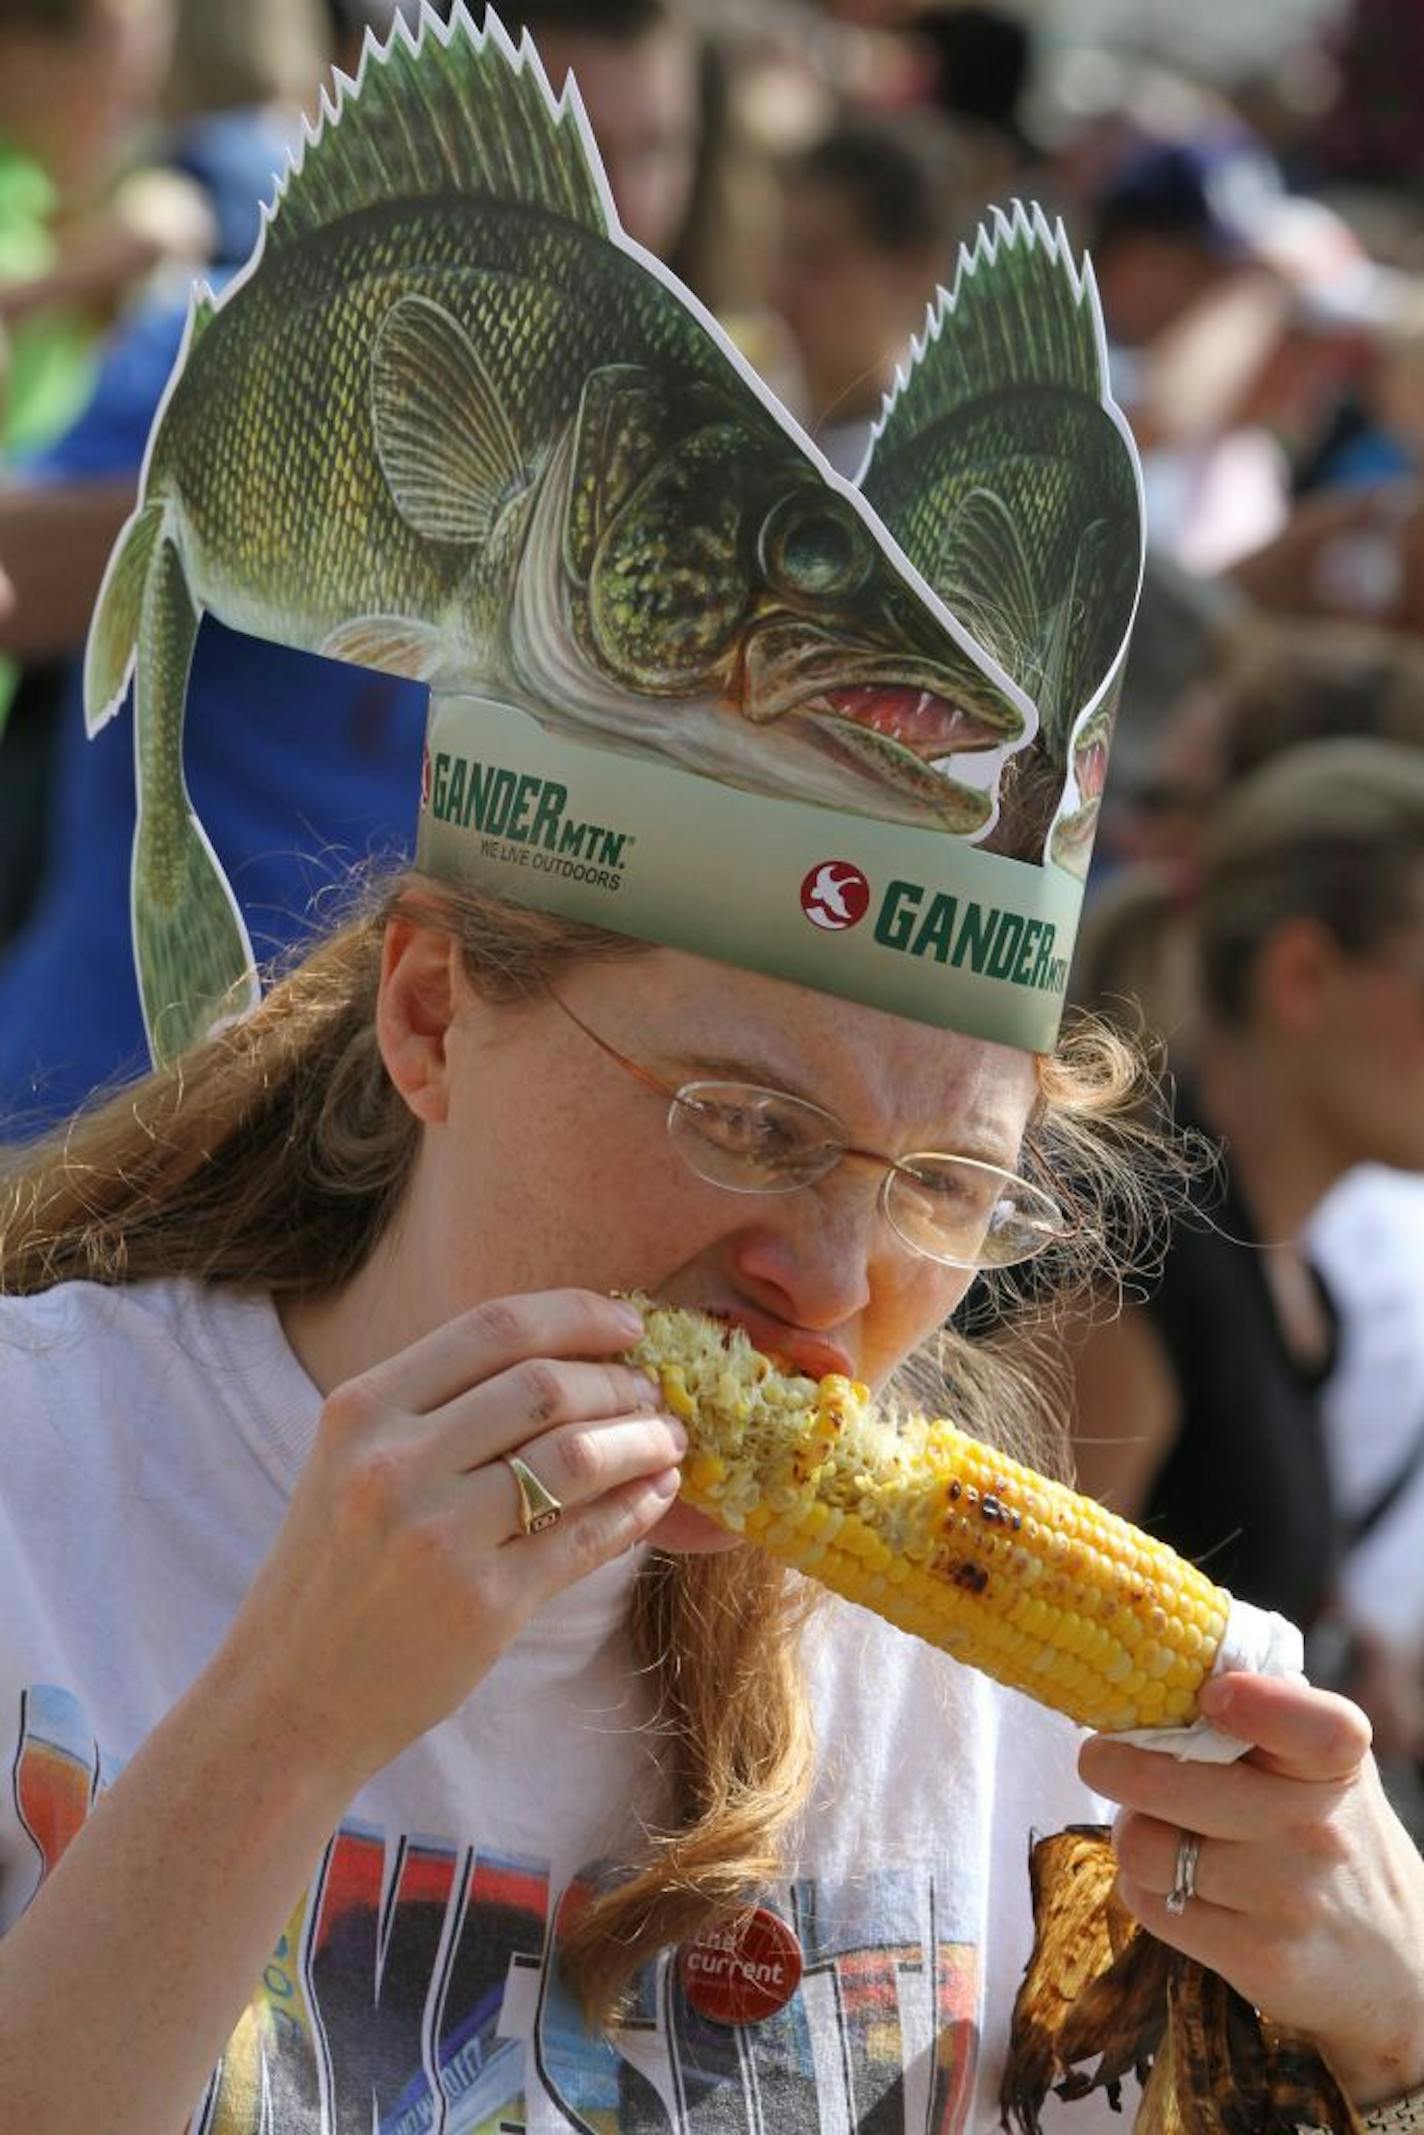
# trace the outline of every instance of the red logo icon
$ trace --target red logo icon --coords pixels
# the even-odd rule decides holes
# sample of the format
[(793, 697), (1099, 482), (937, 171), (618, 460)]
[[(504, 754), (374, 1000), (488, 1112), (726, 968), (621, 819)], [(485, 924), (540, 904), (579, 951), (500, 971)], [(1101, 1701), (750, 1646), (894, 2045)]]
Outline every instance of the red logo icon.
[(851, 862), (833, 860), (818, 864), (807, 873), (801, 886), (801, 904), (806, 917), (813, 925), (828, 931), (838, 931), (857, 925), (868, 912), (871, 894), (868, 878)]
[(430, 803), (432, 783), (432, 775), (430, 751), (428, 745), (424, 749), (422, 762), (420, 796), (420, 805), (422, 813), (427, 810)]
[(804, 1966), (800, 1944), (791, 1928), (772, 1911), (760, 1907), (750, 1915), (723, 1928), (708, 1930), (680, 1950), (678, 1964), (680, 1981), (689, 2002), (704, 2017), (729, 2026), (760, 2022), (782, 2008), (795, 1994)]

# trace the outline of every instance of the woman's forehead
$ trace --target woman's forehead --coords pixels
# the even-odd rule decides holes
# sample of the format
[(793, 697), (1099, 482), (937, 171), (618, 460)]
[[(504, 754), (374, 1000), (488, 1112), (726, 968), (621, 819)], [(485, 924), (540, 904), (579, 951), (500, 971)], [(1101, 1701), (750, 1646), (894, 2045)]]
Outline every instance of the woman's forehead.
[(951, 1127), (998, 1140), (1013, 1150), (1036, 1091), (1033, 1059), (1025, 1052), (933, 1027), (765, 975), (739, 970), (672, 951), (658, 951), (623, 968), (602, 967), (598, 987), (581, 986), (578, 1000), (592, 1013), (622, 1017), (622, 1042), (653, 1047), (667, 1064), (716, 1073), (737, 1073), (796, 1091), (840, 1114), (861, 1133), (886, 1130), (941, 1138)]

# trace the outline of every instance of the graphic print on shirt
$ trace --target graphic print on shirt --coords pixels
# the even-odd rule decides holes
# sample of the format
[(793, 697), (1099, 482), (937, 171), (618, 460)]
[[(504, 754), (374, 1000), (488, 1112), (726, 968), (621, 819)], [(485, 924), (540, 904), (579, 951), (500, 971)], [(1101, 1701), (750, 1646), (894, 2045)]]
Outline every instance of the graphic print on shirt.
[[(543, 1862), (349, 1822), (332, 1837), (314, 1881), (295, 1908), (189, 2126), (190, 2135), (626, 2135), (957, 2135), (966, 2125), (976, 2072), (980, 1952), (943, 1932), (941, 1887), (927, 1867), (874, 1868), (852, 1877), (804, 1877), (772, 1887), (762, 1899), (797, 1935), (805, 1960), (800, 1988), (784, 2007), (758, 2025), (725, 2026), (698, 2015), (666, 1958), (646, 1967), (635, 1984), (627, 2017), (612, 2036), (589, 2037), (557, 1960), (559, 1918), (598, 1884), (608, 1865), (593, 1863), (560, 1892)], [(117, 1770), (99, 1751), (79, 1702), (67, 1691), (39, 1685), (24, 1694), (12, 1771), (14, 1808), (35, 1852), (32, 1898)]]

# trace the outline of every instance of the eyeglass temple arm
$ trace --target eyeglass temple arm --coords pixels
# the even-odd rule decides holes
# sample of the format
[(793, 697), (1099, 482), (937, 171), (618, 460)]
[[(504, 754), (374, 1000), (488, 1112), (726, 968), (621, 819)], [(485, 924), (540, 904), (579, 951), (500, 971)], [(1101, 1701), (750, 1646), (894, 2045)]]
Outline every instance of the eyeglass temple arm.
[(545, 990), (549, 998), (576, 1027), (607, 1056), (638, 1080), (647, 1089), (671, 1102), (676, 1100), (677, 1092), (625, 1055), (586, 1024), (545, 981)]

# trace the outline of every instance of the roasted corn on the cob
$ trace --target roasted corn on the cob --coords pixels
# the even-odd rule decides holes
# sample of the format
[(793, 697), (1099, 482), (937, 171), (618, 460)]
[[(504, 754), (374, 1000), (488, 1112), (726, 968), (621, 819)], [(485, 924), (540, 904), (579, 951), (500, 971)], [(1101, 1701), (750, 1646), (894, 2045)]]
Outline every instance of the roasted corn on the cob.
[(647, 1307), (645, 1336), (633, 1359), (660, 1382), (665, 1402), (687, 1425), (691, 1445), (683, 1465), (683, 1499), (776, 1558), (1085, 1726), (1106, 1730), (1175, 1725), (1190, 1720), (1226, 1629), (1230, 1597), (1190, 1564), (1099, 1505), (967, 1436), (947, 1420), (910, 1416), (888, 1424), (865, 1385), (835, 1374), (818, 1381), (779, 1372), (738, 1329), (687, 1311)]

